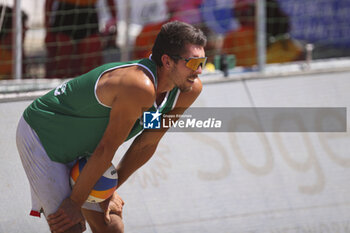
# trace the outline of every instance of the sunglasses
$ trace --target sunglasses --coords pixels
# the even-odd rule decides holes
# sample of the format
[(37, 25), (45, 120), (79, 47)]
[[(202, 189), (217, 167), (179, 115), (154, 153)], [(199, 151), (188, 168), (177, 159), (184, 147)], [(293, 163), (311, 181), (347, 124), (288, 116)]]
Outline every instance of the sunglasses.
[(187, 59), (180, 56), (174, 55), (176, 56), (169, 56), (176, 59), (178, 59), (186, 61), (186, 67), (187, 67), (194, 71), (197, 71), (200, 65), (203, 68), (205, 66), (207, 59), (207, 57), (193, 57), (187, 58)]

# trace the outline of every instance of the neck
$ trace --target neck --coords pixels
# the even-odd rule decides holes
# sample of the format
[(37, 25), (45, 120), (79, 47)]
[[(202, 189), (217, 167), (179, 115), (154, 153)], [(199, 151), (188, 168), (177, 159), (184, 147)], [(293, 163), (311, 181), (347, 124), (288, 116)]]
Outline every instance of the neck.
[(173, 83), (172, 83), (168, 77), (169, 75), (163, 67), (157, 67), (157, 78), (158, 82), (157, 89), (157, 95), (162, 93), (167, 92), (171, 90), (175, 87)]

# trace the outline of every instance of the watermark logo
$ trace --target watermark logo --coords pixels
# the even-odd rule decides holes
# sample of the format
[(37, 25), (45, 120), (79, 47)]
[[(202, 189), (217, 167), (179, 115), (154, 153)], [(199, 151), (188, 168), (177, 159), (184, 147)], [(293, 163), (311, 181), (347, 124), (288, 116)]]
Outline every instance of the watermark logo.
[[(347, 132), (347, 109), (343, 107), (325, 107), (321, 108), (303, 107), (295, 107), (291, 108), (279, 107), (275, 107), (249, 108), (251, 107), (235, 108), (231, 107), (225, 108), (216, 107), (204, 108), (193, 107), (188, 109), (174, 109), (174, 111), (166, 113), (154, 112), (145, 112), (143, 117), (144, 121), (143, 125), (145, 129), (157, 129), (162, 128), (171, 130), (171, 132)], [(175, 114), (178, 112), (184, 112), (184, 114)]]
[(161, 113), (160, 114), (158, 110), (155, 112), (144, 112), (143, 115), (143, 128), (146, 129), (159, 129), (161, 127), (161, 123), (160, 119)]
[[(221, 128), (222, 124), (222, 121), (211, 117), (208, 117), (204, 119), (199, 119), (190, 115), (171, 115), (165, 114), (164, 116), (163, 114), (162, 124), (163, 128), (169, 128), (186, 129), (184, 128), (191, 129), (211, 129), (209, 128), (217, 129)], [(180, 118), (177, 120), (175, 119)]]

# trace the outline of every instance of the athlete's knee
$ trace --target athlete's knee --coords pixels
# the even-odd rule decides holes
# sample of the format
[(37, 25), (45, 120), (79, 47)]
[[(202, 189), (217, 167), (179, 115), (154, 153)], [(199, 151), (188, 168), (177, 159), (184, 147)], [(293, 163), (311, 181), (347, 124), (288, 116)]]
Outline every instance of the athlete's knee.
[(86, 229), (85, 222), (83, 223), (79, 223), (75, 225), (68, 229), (69, 230), (64, 231), (64, 233), (81, 233), (85, 231)]
[(110, 222), (108, 223), (101, 224), (94, 226), (89, 225), (93, 233), (124, 233), (124, 224), (122, 220), (119, 216), (112, 214), (110, 216)]
[(124, 233), (124, 224), (122, 220), (120, 219), (115, 221), (114, 222), (113, 220), (111, 224), (107, 224), (109, 225), (105, 232), (110, 233)]

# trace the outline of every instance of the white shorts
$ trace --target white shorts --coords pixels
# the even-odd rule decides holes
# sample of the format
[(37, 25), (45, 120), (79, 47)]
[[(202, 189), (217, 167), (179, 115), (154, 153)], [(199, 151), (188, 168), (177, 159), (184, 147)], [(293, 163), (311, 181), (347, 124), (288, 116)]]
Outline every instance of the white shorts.
[[(30, 184), (32, 203), (32, 208), (31, 215), (40, 217), (40, 213), (43, 212), (45, 216), (56, 212), (61, 202), (71, 194), (71, 189), (69, 181), (71, 168), (75, 162), (68, 164), (64, 164), (52, 161), (51, 161), (43, 147), (36, 133), (26, 122), (22, 116), (18, 125), (16, 137), (17, 146), (20, 157), (25, 171)], [(98, 203), (86, 203), (81, 207), (83, 208), (103, 212)]]

